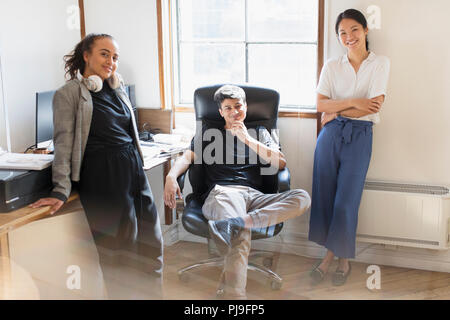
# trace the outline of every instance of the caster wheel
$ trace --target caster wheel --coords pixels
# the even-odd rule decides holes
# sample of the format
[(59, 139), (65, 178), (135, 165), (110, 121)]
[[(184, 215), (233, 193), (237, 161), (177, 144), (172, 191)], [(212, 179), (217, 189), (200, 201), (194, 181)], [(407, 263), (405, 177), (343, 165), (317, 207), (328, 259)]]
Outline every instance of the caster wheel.
[(178, 275), (180, 281), (185, 282), (185, 283), (189, 281), (189, 275), (186, 273), (182, 273)]
[(280, 290), (282, 286), (282, 283), (274, 280), (272, 281), (271, 282), (271, 286), (272, 290)]
[(263, 265), (267, 268), (271, 268), (273, 265), (273, 258), (267, 258), (267, 257), (263, 259)]

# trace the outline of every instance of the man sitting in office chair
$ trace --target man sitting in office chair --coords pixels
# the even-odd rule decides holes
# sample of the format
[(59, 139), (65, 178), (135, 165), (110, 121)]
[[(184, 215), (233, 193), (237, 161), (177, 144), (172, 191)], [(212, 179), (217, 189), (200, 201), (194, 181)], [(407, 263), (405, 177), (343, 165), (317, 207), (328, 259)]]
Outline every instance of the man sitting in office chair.
[[(208, 192), (203, 195), (204, 203), (201, 211), (209, 221), (210, 233), (219, 250), (225, 257), (224, 269), (225, 297), (231, 299), (246, 297), (247, 268), (251, 237), (251, 228), (262, 228), (277, 224), (302, 214), (310, 207), (310, 197), (304, 190), (296, 189), (277, 194), (264, 194), (258, 190), (262, 187), (262, 174), (274, 174), (286, 166), (286, 160), (278, 145), (264, 127), (258, 127), (254, 130), (248, 130), (244, 124), (247, 112), (246, 98), (244, 90), (238, 86), (226, 85), (218, 89), (214, 95), (214, 100), (218, 103), (220, 115), (225, 119), (225, 126), (221, 128), (202, 127), (201, 134), (196, 134), (191, 144), (191, 149), (186, 151), (175, 163), (166, 178), (164, 201), (170, 207), (174, 209), (176, 193), (181, 199), (181, 191), (176, 179), (188, 169), (191, 163), (203, 164)], [(264, 164), (269, 163), (271, 167), (267, 168)]]

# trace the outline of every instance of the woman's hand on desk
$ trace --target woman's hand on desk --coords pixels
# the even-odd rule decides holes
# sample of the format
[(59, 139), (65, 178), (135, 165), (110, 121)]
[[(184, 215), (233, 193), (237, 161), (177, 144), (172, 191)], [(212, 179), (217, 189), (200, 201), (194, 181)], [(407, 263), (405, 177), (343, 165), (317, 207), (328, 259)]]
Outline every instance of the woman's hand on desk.
[(29, 205), (29, 207), (34, 208), (38, 208), (44, 206), (49, 206), (51, 207), (49, 213), (51, 215), (58, 211), (64, 203), (63, 201), (56, 198), (42, 198), (37, 201)]
[(181, 191), (179, 186), (178, 183), (174, 177), (167, 175), (166, 180), (164, 192), (164, 201), (166, 205), (172, 209), (176, 208), (176, 196), (178, 193), (178, 195), (181, 200), (182, 196)]

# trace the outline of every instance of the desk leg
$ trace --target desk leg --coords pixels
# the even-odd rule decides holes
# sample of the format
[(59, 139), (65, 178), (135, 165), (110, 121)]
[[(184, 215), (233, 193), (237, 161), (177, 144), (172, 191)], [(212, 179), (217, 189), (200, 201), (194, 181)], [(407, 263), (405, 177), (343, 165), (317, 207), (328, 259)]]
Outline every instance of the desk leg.
[[(165, 205), (164, 204), (165, 218), (165, 224), (167, 225), (171, 225), (173, 222), (173, 213), (172, 209)], [(171, 160), (164, 162), (163, 169), (163, 186), (165, 189), (165, 183), (166, 177), (169, 172), (171, 168)]]
[(11, 270), (10, 259), (9, 244), (8, 233), (0, 234), (0, 299), (5, 299), (9, 297), (9, 292), (11, 284)]

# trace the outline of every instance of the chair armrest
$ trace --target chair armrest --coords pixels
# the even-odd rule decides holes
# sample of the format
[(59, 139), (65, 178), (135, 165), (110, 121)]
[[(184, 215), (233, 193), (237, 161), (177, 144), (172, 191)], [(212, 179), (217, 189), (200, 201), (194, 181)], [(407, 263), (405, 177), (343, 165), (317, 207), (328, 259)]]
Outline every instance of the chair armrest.
[(286, 166), (284, 169), (279, 171), (278, 174), (278, 192), (282, 192), (290, 190), (290, 173), (288, 168)]

